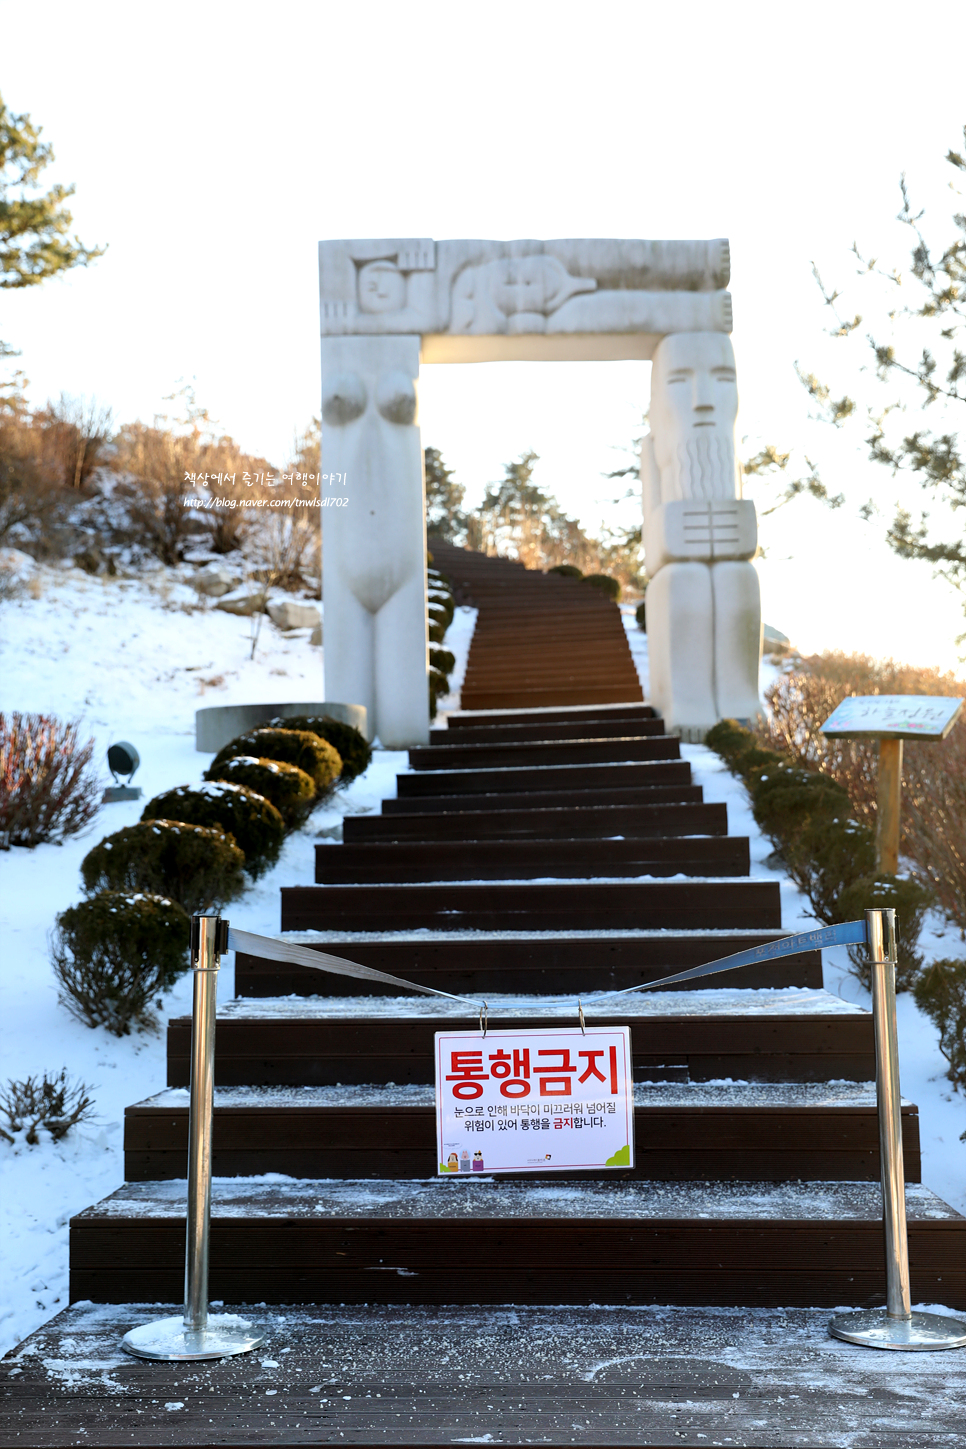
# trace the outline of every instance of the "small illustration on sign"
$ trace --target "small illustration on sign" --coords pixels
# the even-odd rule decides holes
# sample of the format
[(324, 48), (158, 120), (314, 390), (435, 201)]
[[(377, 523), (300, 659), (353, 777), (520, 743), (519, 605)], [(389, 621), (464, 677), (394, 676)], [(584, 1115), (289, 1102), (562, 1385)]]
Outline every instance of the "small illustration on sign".
[(478, 1031), (436, 1032), (437, 1161), (439, 1174), (622, 1169), (634, 1166), (634, 1127), (630, 1029), (626, 1027), (571, 1029), (487, 1031), (485, 1038)]

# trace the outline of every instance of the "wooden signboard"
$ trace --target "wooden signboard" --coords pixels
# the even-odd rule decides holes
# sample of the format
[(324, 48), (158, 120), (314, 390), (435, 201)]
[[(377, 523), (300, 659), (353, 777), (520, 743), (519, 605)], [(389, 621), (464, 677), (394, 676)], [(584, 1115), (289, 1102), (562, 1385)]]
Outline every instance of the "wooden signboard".
[(963, 709), (964, 699), (938, 696), (878, 695), (874, 696), (852, 696), (842, 701), (822, 727), (822, 732), (828, 737), (879, 741), (879, 764), (877, 826), (877, 871), (881, 874), (896, 874), (898, 870), (901, 804), (902, 744), (905, 739), (937, 743), (947, 736)]
[(962, 699), (931, 696), (907, 696), (879, 695), (875, 696), (853, 696), (842, 701), (822, 727), (822, 731), (827, 737), (938, 741), (946, 737), (959, 715), (964, 703)]
[(630, 1028), (587, 1026), (585, 1031), (576, 1028), (499, 1031), (455, 1031), (435, 1033), (438, 1167), (439, 1175), (508, 1172), (512, 1173), (623, 1169), (634, 1166), (634, 1121)]

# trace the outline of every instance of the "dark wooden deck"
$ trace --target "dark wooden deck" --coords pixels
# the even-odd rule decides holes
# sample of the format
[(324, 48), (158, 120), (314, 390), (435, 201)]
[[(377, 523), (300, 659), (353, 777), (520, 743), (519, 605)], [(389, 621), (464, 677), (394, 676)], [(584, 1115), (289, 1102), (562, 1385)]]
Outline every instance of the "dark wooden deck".
[(266, 1344), (249, 1356), (198, 1365), (148, 1363), (129, 1358), (118, 1347), (123, 1332), (172, 1310), (147, 1303), (109, 1308), (78, 1304), (62, 1313), (3, 1361), (0, 1443), (25, 1449), (60, 1449), (64, 1446), (222, 1446), (344, 1444), (359, 1449), (460, 1444), (645, 1446), (649, 1449), (712, 1449), (958, 1449), (966, 1447), (966, 1351), (908, 1354), (864, 1350), (827, 1337), (827, 1313), (815, 1310), (528, 1308), (241, 1308), (266, 1329)]

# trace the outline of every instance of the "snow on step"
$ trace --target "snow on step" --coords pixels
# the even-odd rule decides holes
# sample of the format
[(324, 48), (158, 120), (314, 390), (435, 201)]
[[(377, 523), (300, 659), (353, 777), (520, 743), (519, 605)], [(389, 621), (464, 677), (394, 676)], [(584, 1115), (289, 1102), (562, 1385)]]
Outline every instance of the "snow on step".
[[(634, 1102), (637, 1107), (758, 1110), (790, 1107), (822, 1109), (874, 1109), (876, 1104), (875, 1083), (840, 1081), (816, 1083), (751, 1083), (726, 1080), (715, 1082), (685, 1083), (634, 1083)], [(289, 1109), (390, 1108), (415, 1108), (435, 1110), (435, 1090), (430, 1084), (374, 1084), (357, 1085), (258, 1087), (241, 1086), (217, 1087), (214, 1094), (214, 1110), (235, 1109), (277, 1111)], [(186, 1111), (189, 1101), (188, 1088), (169, 1088), (133, 1105), (129, 1110)], [(912, 1105), (903, 1097), (903, 1106)]]
[[(651, 991), (623, 997), (596, 997), (594, 993), (580, 996), (586, 1017), (627, 1020), (632, 1026), (635, 1019), (731, 1016), (868, 1017), (871, 1013), (824, 990), (791, 987), (775, 989), (715, 989), (688, 991)], [(286, 1019), (322, 1020), (347, 1018), (466, 1020), (474, 1011), (469, 1003), (415, 995), (402, 997), (292, 997), (234, 998), (219, 1005), (218, 1016), (227, 1020)], [(487, 996), (490, 1028), (495, 1028), (498, 1014), (550, 1019), (576, 1019), (575, 998), (572, 994), (559, 997), (519, 995)], [(337, 938), (347, 944), (348, 934)]]
[[(879, 1184), (846, 1182), (806, 1183), (772, 1183), (595, 1181), (537, 1182), (465, 1176), (420, 1179), (297, 1179), (273, 1172), (254, 1177), (213, 1179), (212, 1216), (217, 1219), (310, 1219), (339, 1218), (417, 1220), (471, 1217), (481, 1219), (619, 1219), (639, 1222), (660, 1220), (859, 1221), (882, 1222), (882, 1199)], [(183, 1178), (159, 1182), (129, 1183), (73, 1219), (73, 1226), (104, 1219), (146, 1221), (184, 1217), (187, 1185)], [(905, 1194), (909, 1222), (966, 1223), (966, 1219), (924, 1186), (909, 1183)]]

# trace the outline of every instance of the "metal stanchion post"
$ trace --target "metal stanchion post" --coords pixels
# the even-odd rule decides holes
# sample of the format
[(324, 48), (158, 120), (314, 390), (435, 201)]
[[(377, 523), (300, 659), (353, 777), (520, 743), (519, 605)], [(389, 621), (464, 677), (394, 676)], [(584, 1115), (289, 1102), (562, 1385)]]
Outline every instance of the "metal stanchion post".
[(183, 1316), (159, 1320), (133, 1329), (124, 1336), (121, 1347), (137, 1357), (154, 1360), (211, 1360), (251, 1351), (263, 1342), (263, 1337), (247, 1320), (232, 1314), (208, 1315), (208, 1280), (211, 1191), (211, 1165), (217, 977), (221, 955), (227, 950), (228, 922), (208, 915), (191, 917), (191, 955), (193, 971), (193, 996), (187, 1194), (185, 1290)]
[(867, 940), (871, 956), (873, 1009), (876, 1057), (876, 1084), (886, 1262), (886, 1307), (837, 1315), (828, 1324), (833, 1337), (864, 1346), (898, 1350), (933, 1350), (966, 1346), (966, 1324), (947, 1316), (911, 1311), (910, 1285), (905, 1200), (895, 989), (896, 954), (895, 911), (890, 910), (866, 910)]

